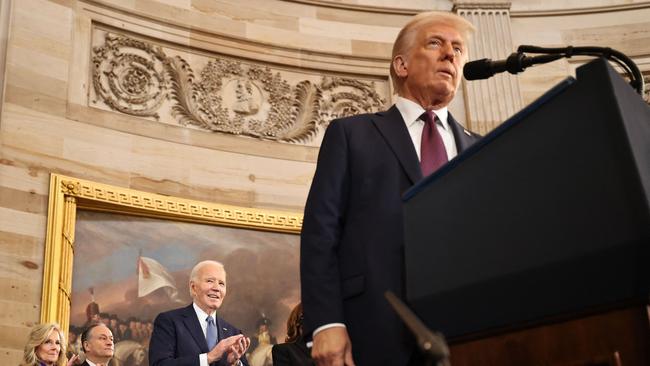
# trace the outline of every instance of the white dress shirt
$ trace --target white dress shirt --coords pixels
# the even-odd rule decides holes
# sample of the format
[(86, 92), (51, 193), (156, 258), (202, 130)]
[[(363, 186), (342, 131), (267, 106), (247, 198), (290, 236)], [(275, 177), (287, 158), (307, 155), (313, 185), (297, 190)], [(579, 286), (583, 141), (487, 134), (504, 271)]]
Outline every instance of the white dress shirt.
[[(197, 316), (197, 317), (202, 329), (205, 338), (207, 334), (207, 317), (210, 315), (212, 316), (215, 322), (215, 325), (217, 325), (216, 315), (216, 311), (211, 314), (207, 314), (207, 313), (203, 311), (200, 307), (198, 307), (196, 303), (193, 303), (193, 307)], [(207, 352), (199, 355), (200, 366), (208, 366)]]

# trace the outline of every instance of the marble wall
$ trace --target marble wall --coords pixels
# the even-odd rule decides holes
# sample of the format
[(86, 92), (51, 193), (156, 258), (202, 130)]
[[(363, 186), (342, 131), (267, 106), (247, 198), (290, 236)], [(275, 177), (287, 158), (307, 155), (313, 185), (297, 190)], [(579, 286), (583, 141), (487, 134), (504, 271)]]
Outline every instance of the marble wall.
[[(29, 327), (39, 321), (50, 173), (58, 173), (121, 187), (210, 202), (301, 212), (315, 166), (317, 146), (330, 118), (340, 115), (380, 109), (391, 103), (392, 91), (387, 74), (392, 41), (403, 24), (417, 11), (432, 9), (450, 11), (467, 5), (467, 1), (417, 0), (149, 0), (18, 0), (1, 2), (0, 13), (0, 61), (5, 57), (0, 128), (0, 364), (18, 364)], [(522, 0), (504, 4), (511, 39), (504, 51), (521, 44), (552, 46), (567, 44), (610, 46), (632, 56), (646, 73), (650, 73), (650, 1), (589, 0), (553, 1)], [(510, 80), (516, 93), (509, 96), (516, 105), (525, 105), (572, 72), (584, 59), (572, 59), (534, 68)], [(475, 97), (465, 86), (451, 109), (456, 116), (478, 131), (487, 132), (503, 119), (484, 119), (470, 109)], [(479, 7), (491, 6), (497, 2), (480, 0)], [(512, 111), (504, 107), (501, 112), (505, 119)], [(473, 53), (472, 58), (488, 57)]]

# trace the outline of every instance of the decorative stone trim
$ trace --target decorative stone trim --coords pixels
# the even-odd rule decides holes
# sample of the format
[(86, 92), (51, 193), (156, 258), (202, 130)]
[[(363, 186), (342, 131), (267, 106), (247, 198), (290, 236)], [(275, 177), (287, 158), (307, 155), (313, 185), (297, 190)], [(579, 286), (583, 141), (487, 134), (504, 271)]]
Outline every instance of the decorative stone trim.
[(315, 145), (317, 137), (328, 124), (330, 120), (355, 114), (375, 112), (383, 108), (388, 98), (388, 81), (379, 85), (373, 80), (354, 79), (333, 75), (293, 72), (274, 67), (216, 55), (204, 56), (178, 52), (173, 49), (113, 32), (96, 29), (100, 34), (92, 38), (102, 40), (92, 48), (92, 87), (90, 106), (166, 123), (212, 132), (246, 136), (262, 139), (296, 144)]

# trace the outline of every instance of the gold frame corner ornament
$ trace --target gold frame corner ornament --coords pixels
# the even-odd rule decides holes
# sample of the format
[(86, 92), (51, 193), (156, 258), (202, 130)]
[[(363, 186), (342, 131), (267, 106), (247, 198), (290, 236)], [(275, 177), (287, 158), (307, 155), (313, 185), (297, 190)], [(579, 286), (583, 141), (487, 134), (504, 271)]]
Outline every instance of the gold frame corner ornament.
[(70, 315), (76, 216), (78, 208), (91, 210), (207, 224), (259, 230), (299, 234), (302, 226), (302, 215), (288, 212), (257, 209), (203, 202), (128, 189), (70, 177), (52, 173), (50, 180), (47, 226), (43, 272), (43, 281), (40, 322), (57, 322), (65, 332), (68, 328)]

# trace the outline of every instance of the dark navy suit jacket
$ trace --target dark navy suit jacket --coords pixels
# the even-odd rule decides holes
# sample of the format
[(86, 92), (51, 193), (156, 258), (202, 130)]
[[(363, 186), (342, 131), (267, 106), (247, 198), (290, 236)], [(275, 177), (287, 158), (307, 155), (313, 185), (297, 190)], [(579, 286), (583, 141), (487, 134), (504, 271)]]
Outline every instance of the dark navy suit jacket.
[[(192, 304), (189, 306), (161, 313), (156, 317), (149, 347), (149, 366), (199, 366), (199, 355), (209, 351), (206, 340)], [(242, 332), (221, 318), (217, 316), (218, 341), (234, 335), (241, 334)], [(212, 365), (226, 365), (225, 358), (211, 364)], [(244, 365), (248, 366), (247, 359), (243, 355), (241, 360)]]
[(311, 349), (308, 348), (303, 338), (301, 337), (294, 342), (273, 345), (272, 352), (273, 366), (311, 366), (315, 365), (314, 361), (311, 358)]
[[(394, 105), (388, 111), (361, 115), (335, 120), (328, 127), (321, 145), (316, 171), (306, 204), (301, 237), (301, 285), (305, 334), (310, 334), (321, 325), (338, 322), (346, 324), (352, 342), (353, 357), (357, 365), (406, 365), (414, 350), (415, 342), (384, 298), (384, 292), (389, 290), (403, 298), (403, 242), (402, 193), (422, 178), (418, 157), (405, 124), (398, 109)], [(462, 127), (450, 114), (448, 120), (459, 154), (480, 138)]]

